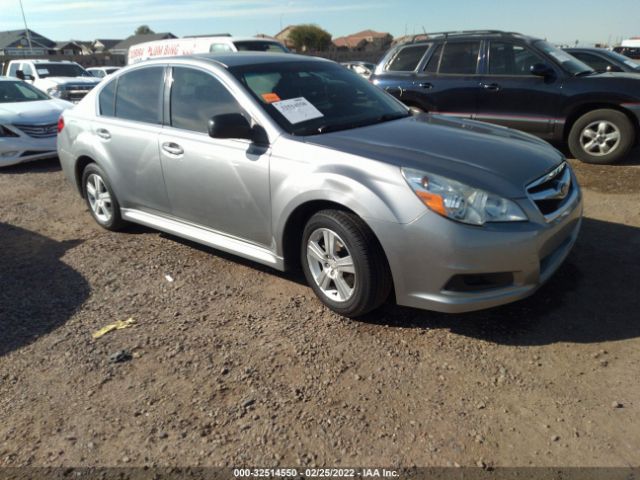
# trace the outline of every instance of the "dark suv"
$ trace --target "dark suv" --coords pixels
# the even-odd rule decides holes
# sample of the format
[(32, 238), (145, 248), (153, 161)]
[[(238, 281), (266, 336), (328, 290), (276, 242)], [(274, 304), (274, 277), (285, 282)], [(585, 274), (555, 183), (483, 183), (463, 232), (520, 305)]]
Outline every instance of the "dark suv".
[(544, 41), (519, 34), (496, 31), (471, 31), (430, 34), (393, 48), (384, 57), (371, 78), (373, 83), (385, 89), (413, 109), (475, 119), (518, 129), (557, 143), (567, 143), (573, 155), (585, 163), (612, 164), (625, 156), (636, 142), (640, 116), (640, 79), (637, 75), (620, 73), (598, 73), (569, 54)]

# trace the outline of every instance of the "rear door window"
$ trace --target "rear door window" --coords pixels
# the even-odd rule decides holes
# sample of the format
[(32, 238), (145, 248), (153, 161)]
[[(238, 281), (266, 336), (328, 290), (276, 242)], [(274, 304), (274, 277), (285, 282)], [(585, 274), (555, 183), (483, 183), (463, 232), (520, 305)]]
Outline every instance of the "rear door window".
[(389, 63), (387, 67), (387, 71), (408, 72), (416, 70), (421, 60), (430, 46), (429, 44), (423, 45), (406, 46), (400, 49), (395, 55)]
[(602, 72), (606, 71), (608, 67), (612, 67), (615, 65), (611, 62), (610, 62), (599, 56), (588, 53), (581, 52), (571, 53), (572, 55), (580, 60), (585, 63), (592, 68), (597, 71)]
[(119, 77), (115, 105), (115, 117), (147, 123), (159, 124), (162, 120), (162, 101), (164, 78), (164, 67), (149, 67), (134, 70)]
[(475, 41), (471, 42), (462, 42), (448, 43), (444, 46), (444, 50), (440, 61), (439, 74), (445, 74), (470, 75), (476, 74), (477, 70), (478, 60), (480, 48), (480, 41)]
[(16, 76), (16, 72), (19, 70), (20, 64), (18, 63), (12, 63), (9, 68), (8, 75), (9, 76), (15, 77)]

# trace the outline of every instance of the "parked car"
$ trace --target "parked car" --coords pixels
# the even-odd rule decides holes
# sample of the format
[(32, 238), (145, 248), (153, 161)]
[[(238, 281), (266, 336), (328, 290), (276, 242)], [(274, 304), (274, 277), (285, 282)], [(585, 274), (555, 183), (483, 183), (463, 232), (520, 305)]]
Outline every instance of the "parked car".
[(565, 48), (564, 50), (590, 67), (598, 73), (615, 72), (640, 73), (640, 63), (630, 58), (610, 50), (599, 48)]
[(617, 53), (621, 54), (635, 60), (640, 60), (640, 48), (620, 47), (614, 47), (613, 51)]
[(369, 79), (374, 71), (376, 67), (376, 65), (372, 63), (360, 61), (351, 61), (349, 62), (343, 62), (342, 65), (358, 74), (367, 79)]
[(103, 67), (95, 67), (87, 68), (87, 72), (96, 77), (101, 79), (110, 75), (116, 72), (121, 67), (114, 67), (107, 66)]
[(64, 100), (53, 99), (34, 87), (17, 79), (8, 77), (0, 77), (0, 168), (29, 161), (53, 157), (57, 156), (56, 145), (57, 122), (63, 111), (74, 105)]
[(70, 101), (76, 103), (86, 95), (100, 80), (95, 78), (81, 66), (74, 62), (33, 59), (10, 60), (8, 66), (7, 75), (18, 78), (27, 82), (45, 92), (52, 97)]
[(560, 144), (567, 144), (572, 154), (583, 162), (605, 164), (615, 163), (625, 156), (636, 143), (640, 114), (640, 78), (635, 75), (619, 73), (597, 74), (594, 70), (566, 52), (544, 41), (519, 34), (494, 31), (453, 32), (430, 35), (429, 39), (404, 44), (391, 49), (378, 66), (371, 80), (413, 108), (480, 120), (518, 129)]
[(131, 46), (128, 51), (127, 64), (129, 65), (150, 59), (206, 53), (221, 53), (251, 51), (277, 53), (290, 52), (287, 48), (277, 40), (251, 37), (213, 36), (215, 37), (200, 37), (169, 39), (147, 42)]
[(122, 69), (91, 92), (75, 109), (65, 112), (59, 128), (58, 150), (65, 175), (84, 198), (97, 224), (114, 231), (130, 220), (283, 270), (301, 265), (310, 287), (329, 308), (345, 316), (359, 316), (383, 304), (393, 288), (397, 304), (446, 312), (461, 312), (491, 307), (520, 299), (533, 293), (559, 267), (575, 242), (581, 224), (582, 200), (579, 185), (563, 155), (542, 140), (516, 131), (467, 120), (428, 115), (412, 116), (407, 108), (385, 92), (333, 62), (305, 56), (256, 53), (196, 56), (154, 60)]

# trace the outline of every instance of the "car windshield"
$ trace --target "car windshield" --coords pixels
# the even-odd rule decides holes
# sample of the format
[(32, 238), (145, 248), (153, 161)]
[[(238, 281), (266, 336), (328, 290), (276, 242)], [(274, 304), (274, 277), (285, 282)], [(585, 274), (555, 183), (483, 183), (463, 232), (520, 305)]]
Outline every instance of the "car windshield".
[(586, 64), (571, 55), (563, 50), (552, 45), (545, 41), (538, 41), (534, 44), (548, 55), (558, 62), (563, 68), (573, 75), (577, 75), (589, 73), (593, 73), (595, 71)]
[(92, 75), (79, 65), (71, 63), (39, 63), (35, 65), (39, 78), (56, 77), (92, 77)]
[(28, 84), (21, 81), (0, 81), (0, 103), (6, 103), (25, 102), (43, 100), (48, 100), (49, 98), (46, 94)]
[(229, 70), (240, 81), (273, 119), (287, 132), (294, 135), (311, 135), (355, 128), (409, 116), (407, 108), (383, 91), (355, 73), (335, 63), (314, 61), (301, 61), (234, 67)]
[(289, 51), (280, 44), (275, 42), (263, 41), (256, 41), (253, 40), (249, 41), (239, 41), (233, 42), (238, 51), (257, 51), (266, 52), (285, 53)]
[(608, 51), (607, 54), (613, 58), (625, 64), (632, 69), (640, 71), (640, 63), (637, 61), (630, 58), (626, 56), (613, 51)]

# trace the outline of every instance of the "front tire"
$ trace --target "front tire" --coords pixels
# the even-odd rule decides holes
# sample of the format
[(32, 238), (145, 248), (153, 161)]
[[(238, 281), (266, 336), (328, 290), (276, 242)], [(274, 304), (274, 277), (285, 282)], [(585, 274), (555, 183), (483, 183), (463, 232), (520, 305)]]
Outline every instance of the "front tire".
[(384, 253), (373, 233), (365, 223), (355, 214), (337, 210), (323, 210), (312, 216), (304, 229), (301, 250), (301, 261), (306, 280), (320, 300), (333, 311), (346, 317), (359, 317), (377, 308), (388, 298), (391, 288), (391, 277)]
[(599, 109), (588, 113), (579, 118), (572, 127), (568, 139), (568, 145), (571, 152), (576, 158), (586, 163), (595, 164), (613, 164), (620, 160), (628, 154), (635, 142), (635, 129), (628, 117), (623, 113), (615, 110), (607, 109)]
[(118, 201), (103, 170), (97, 164), (91, 163), (83, 170), (82, 181), (83, 195), (91, 213), (95, 221), (102, 227), (111, 231), (116, 231), (122, 229), (125, 224), (121, 217), (120, 206)]

